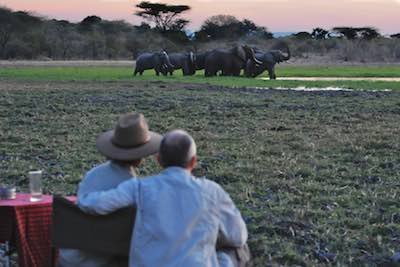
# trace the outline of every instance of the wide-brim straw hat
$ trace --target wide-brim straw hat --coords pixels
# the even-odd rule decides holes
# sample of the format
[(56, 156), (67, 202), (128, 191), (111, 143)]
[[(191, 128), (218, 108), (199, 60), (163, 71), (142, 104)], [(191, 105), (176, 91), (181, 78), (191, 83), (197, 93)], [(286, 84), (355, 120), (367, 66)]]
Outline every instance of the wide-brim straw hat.
[(142, 113), (140, 114), (129, 113), (121, 116), (120, 117), (115, 128), (100, 135), (96, 141), (96, 146), (100, 153), (111, 159), (123, 161), (130, 161), (140, 159), (158, 152), (162, 137), (160, 134), (150, 131), (147, 123)]

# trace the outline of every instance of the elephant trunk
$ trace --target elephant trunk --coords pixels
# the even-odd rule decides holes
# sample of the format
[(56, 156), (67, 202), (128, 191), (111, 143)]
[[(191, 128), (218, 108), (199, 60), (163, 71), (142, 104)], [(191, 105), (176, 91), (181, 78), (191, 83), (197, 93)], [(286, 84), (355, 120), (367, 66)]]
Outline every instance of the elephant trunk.
[(287, 47), (287, 55), (286, 56), (282, 54), (282, 60), (285, 61), (289, 60), (291, 57), (291, 55), (289, 47)]
[(193, 65), (195, 64), (194, 53), (192, 52), (189, 53), (190, 64)]
[(196, 71), (196, 58), (193, 52), (190, 52), (189, 55), (189, 73), (190, 75), (194, 75)]
[(168, 55), (165, 51), (162, 51), (162, 53), (164, 56), (163, 65), (166, 66), (167, 69), (174, 70), (175, 66), (171, 63)]
[(170, 69), (173, 70), (175, 67), (170, 61), (168, 57), (165, 65)]

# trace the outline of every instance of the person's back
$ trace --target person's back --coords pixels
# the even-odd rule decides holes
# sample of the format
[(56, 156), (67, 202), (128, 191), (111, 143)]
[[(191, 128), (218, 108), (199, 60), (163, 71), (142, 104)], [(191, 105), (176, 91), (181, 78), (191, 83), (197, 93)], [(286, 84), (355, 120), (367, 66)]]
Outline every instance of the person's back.
[(179, 131), (175, 131), (165, 136), (161, 144), (159, 162), (165, 169), (158, 175), (143, 179), (135, 179), (123, 183), (114, 190), (83, 195), (78, 204), (84, 210), (91, 213), (106, 214), (128, 205), (135, 205), (137, 208), (136, 219), (132, 239), (130, 255), (130, 266), (194, 266), (219, 266), (216, 249), (217, 237), (221, 238), (228, 247), (240, 247), (244, 245), (247, 239), (247, 232), (245, 224), (239, 212), (226, 192), (217, 184), (209, 180), (195, 178), (190, 174), (196, 163), (196, 151), (193, 139), (188, 135)]
[[(131, 266), (141, 265), (138, 263), (145, 263), (145, 266), (159, 266), (161, 262), (166, 266), (218, 266), (215, 246), (221, 220), (225, 220), (224, 213), (233, 212), (229, 196), (215, 183), (206, 179), (196, 178), (183, 168), (171, 167), (162, 171), (159, 175), (148, 178), (138, 182), (139, 196), (138, 205), (140, 209), (136, 222), (139, 227), (135, 227), (134, 238), (142, 232), (142, 239), (136, 239), (132, 252), (134, 256)], [(235, 239), (237, 243), (231, 245), (239, 247), (245, 244), (247, 232), (238, 230)], [(235, 210), (240, 217), (239, 210)], [(232, 222), (233, 226), (239, 222)], [(228, 204), (228, 210), (224, 203)]]
[[(157, 136), (155, 141), (156, 145), (156, 149), (152, 149), (138, 153), (136, 151), (144, 147), (143, 143), (132, 147), (127, 146), (123, 148), (116, 147), (108, 140), (112, 138), (110, 131), (100, 135), (97, 141), (97, 147), (100, 152), (110, 160), (93, 168), (87, 172), (85, 176), (80, 183), (77, 191), (78, 203), (82, 195), (90, 193), (108, 190), (116, 188), (121, 183), (131, 179), (137, 179), (134, 170), (141, 162), (142, 158), (157, 152), (161, 136)], [(109, 255), (75, 249), (61, 249), (59, 257), (59, 267), (107, 267), (111, 266), (115, 267), (127, 265), (127, 259), (122, 257), (117, 257)], [(136, 124), (145, 124), (143, 115), (125, 114), (119, 118), (117, 126), (118, 132), (125, 132), (128, 134), (120, 135), (124, 137), (120, 142), (133, 142), (137, 139), (135, 134), (148, 131), (133, 126)], [(155, 134), (151, 133), (152, 137)]]

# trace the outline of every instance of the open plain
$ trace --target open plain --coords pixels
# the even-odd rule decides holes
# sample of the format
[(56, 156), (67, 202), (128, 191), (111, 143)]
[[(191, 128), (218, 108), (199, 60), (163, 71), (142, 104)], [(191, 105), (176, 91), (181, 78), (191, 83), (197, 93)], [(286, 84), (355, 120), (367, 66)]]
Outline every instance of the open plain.
[[(74, 194), (82, 175), (93, 166), (105, 160), (95, 149), (96, 134), (113, 127), (118, 114), (131, 111), (144, 113), (152, 129), (161, 133), (176, 128), (186, 129), (193, 135), (198, 144), (199, 162), (196, 175), (205, 176), (219, 183), (229, 192), (245, 218), (250, 233), (249, 242), (256, 266), (279, 265), (317, 266), (322, 265), (384, 265), (390, 263), (390, 257), (400, 249), (400, 134), (400, 98), (399, 83), (392, 82), (392, 92), (362, 90), (348, 91), (320, 91), (312, 92), (260, 89), (242, 85), (251, 80), (242, 78), (220, 78), (227, 83), (238, 83), (234, 87), (216, 82), (220, 76), (202, 83), (169, 78), (134, 78), (87, 79), (71, 76), (67, 79), (51, 76), (52, 68), (43, 77), (22, 75), (26, 68), (19, 72), (0, 71), (0, 170), (2, 183), (16, 184), (20, 191), (28, 190), (27, 172), (31, 169), (44, 169), (44, 189), (48, 193)], [(154, 159), (149, 158), (139, 170), (141, 176), (159, 171)], [(275, 82), (262, 81), (269, 87), (275, 87)], [(372, 89), (377, 83), (369, 82), (366, 89)], [(287, 87), (293, 86), (289, 81), (283, 81)], [(37, 73), (47, 69), (36, 68)], [(127, 68), (126, 75), (132, 70)]]

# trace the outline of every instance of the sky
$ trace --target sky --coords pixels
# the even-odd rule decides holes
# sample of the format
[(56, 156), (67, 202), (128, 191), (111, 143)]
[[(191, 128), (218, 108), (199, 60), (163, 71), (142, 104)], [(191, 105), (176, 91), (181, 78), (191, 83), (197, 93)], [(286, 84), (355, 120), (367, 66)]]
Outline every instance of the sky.
[[(197, 30), (205, 19), (213, 15), (224, 14), (233, 15), (240, 19), (247, 18), (253, 21), (258, 25), (267, 27), (270, 32), (286, 32), (309, 31), (316, 27), (322, 27), (328, 29), (337, 26), (352, 26), (356, 27), (371, 26), (378, 28), (383, 34), (400, 33), (400, 0), (175, 0), (165, 1), (151, 1), (172, 4), (185, 4), (191, 6), (191, 10), (183, 15), (190, 20), (189, 29)], [(89, 15), (96, 15), (109, 20), (125, 20), (134, 24), (139, 24), (142, 19), (134, 15), (135, 5), (141, 1), (134, 0), (0, 0), (0, 5), (16, 10), (30, 11), (50, 18), (63, 19), (77, 22)]]

